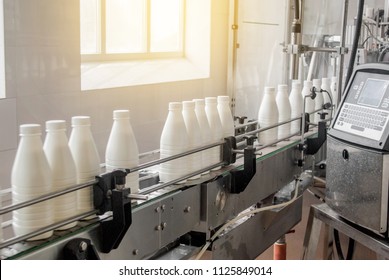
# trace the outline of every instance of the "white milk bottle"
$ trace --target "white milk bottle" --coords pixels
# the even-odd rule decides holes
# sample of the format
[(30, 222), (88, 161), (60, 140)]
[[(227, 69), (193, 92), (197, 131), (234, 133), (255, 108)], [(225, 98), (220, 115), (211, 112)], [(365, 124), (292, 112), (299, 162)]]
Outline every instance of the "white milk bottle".
[[(182, 112), (183, 107), (181, 102), (169, 102), (169, 112), (163, 128), (160, 140), (160, 159), (186, 152), (188, 150), (189, 144), (188, 146), (189, 139), (185, 124), (184, 118)], [(168, 182), (179, 178), (189, 173), (187, 165), (187, 157), (183, 157), (160, 164), (159, 169), (160, 182)], [(185, 182), (186, 180), (181, 181)]]
[[(69, 139), (69, 146), (76, 166), (77, 184), (85, 183), (95, 179), (95, 176), (99, 175), (101, 171), (100, 166), (100, 159), (94, 139), (91, 130), (91, 122), (89, 116), (74, 116), (72, 119), (72, 130)], [(93, 191), (92, 187), (88, 187), (77, 191), (77, 208), (79, 213), (88, 212), (94, 210), (93, 199)], [(93, 218), (93, 215), (88, 217), (89, 218)]]
[(304, 81), (304, 86), (302, 91), (303, 103), (303, 107), (305, 101), (305, 112), (303, 113), (309, 113), (310, 115), (310, 122), (313, 122), (314, 120), (314, 115), (312, 112), (314, 111), (315, 107), (315, 101), (310, 97), (305, 97), (311, 95), (311, 91), (313, 86), (313, 82), (308, 80)]
[[(323, 94), (321, 91), (322, 80), (320, 79), (314, 79), (313, 81), (313, 85), (315, 88), (315, 90), (316, 96), (314, 100), (315, 104), (315, 111), (323, 108), (324, 100)], [(313, 122), (317, 124), (320, 120), (320, 113), (323, 111), (318, 111), (320, 112), (316, 112), (313, 116)]]
[(230, 100), (229, 96), (218, 96), (217, 99), (217, 108), (221, 122), (223, 131), (223, 138), (233, 136), (235, 135), (234, 121), (232, 113), (230, 107)]
[[(139, 154), (138, 147), (130, 121), (130, 110), (115, 110), (113, 113), (113, 124), (106, 148), (105, 158), (106, 168), (107, 171), (112, 171), (116, 169), (125, 168), (130, 169), (139, 166)], [(139, 171), (129, 173), (126, 177), (126, 188), (130, 188), (132, 193), (139, 193)]]
[[(201, 147), (202, 143), (202, 136), (200, 132), (200, 127), (195, 111), (195, 101), (183, 101), (183, 115), (188, 135), (188, 148), (189, 150)], [(200, 151), (196, 153), (192, 154), (187, 157), (187, 161), (189, 172), (190, 173), (200, 170), (202, 167), (202, 155)], [(188, 179), (197, 179), (201, 177), (201, 173), (197, 175)]]
[[(323, 91), (323, 98), (324, 104), (331, 104), (332, 99), (331, 82), (331, 78), (322, 78), (322, 83), (321, 87)], [(324, 110), (329, 114), (325, 117), (331, 117), (330, 112), (332, 111), (328, 110)]]
[[(205, 110), (209, 125), (210, 125), (212, 139), (212, 143), (220, 142), (223, 138), (223, 129), (222, 125), (217, 108), (217, 97), (205, 97)], [(210, 160), (209, 164), (211, 165), (219, 163), (221, 160), (221, 145), (213, 148), (209, 149), (210, 156)], [(222, 167), (216, 167), (211, 170), (217, 170)]]
[(338, 107), (338, 102), (339, 96), (337, 84), (337, 76), (336, 78), (335, 76), (331, 78), (331, 82), (330, 86), (332, 97), (333, 103), (335, 107), (334, 109), (334, 113), (335, 113)]
[[(289, 100), (288, 87), (287, 85), (278, 85), (278, 88), (276, 98), (277, 107), (279, 115), (278, 120), (278, 122), (282, 122), (290, 120), (291, 116), (291, 105)], [(289, 122), (287, 123), (279, 126), (278, 129), (278, 139), (282, 139), (288, 137), (290, 134), (291, 127), (291, 123)]]
[[(301, 91), (301, 85), (299, 81), (297, 80), (293, 80), (292, 83), (292, 89), (290, 93), (289, 98), (291, 106), (291, 118), (301, 118), (302, 114), (303, 108), (303, 101)], [(300, 120), (296, 120), (292, 122), (291, 123), (291, 134), (294, 134), (300, 131), (301, 125), (301, 119)]]
[[(276, 95), (274, 87), (265, 87), (264, 91), (264, 95), (258, 112), (258, 124), (260, 129), (275, 125), (278, 123), (278, 117), (279, 115), (276, 100)], [(267, 145), (275, 142), (278, 138), (278, 128), (277, 127), (268, 129), (259, 133), (258, 138), (259, 143), (263, 145)]]
[[(47, 159), (44, 152), (41, 137), (41, 126), (38, 124), (25, 124), (20, 126), (20, 140), (12, 169), (11, 179), (13, 204), (17, 204), (44, 195), (53, 191), (52, 186), (52, 173)], [(48, 226), (53, 223), (53, 204), (51, 199), (46, 201), (16, 210), (12, 212), (13, 215), (12, 224), (15, 235), (19, 236), (27, 234), (40, 228)], [(53, 235), (53, 231), (49, 231), (29, 239), (36, 240), (48, 238)]]
[[(68, 139), (66, 135), (66, 122), (63, 120), (52, 120), (46, 122), (46, 132), (47, 132), (43, 147), (46, 156), (52, 172), (53, 188), (54, 191), (61, 191), (69, 187), (76, 185), (77, 181), (76, 167), (68, 144)], [(53, 208), (54, 222), (59, 222), (77, 215), (77, 196), (76, 192), (72, 192), (53, 199)], [(77, 222), (73, 222), (58, 228), (60, 230), (64, 230), (76, 226)]]
[[(200, 128), (200, 133), (202, 137), (202, 146), (206, 146), (207, 145), (212, 144), (212, 138), (211, 131), (205, 110), (205, 100), (203, 99), (194, 99), (195, 103), (195, 110), (196, 116), (198, 120)], [(202, 168), (205, 168), (210, 165), (211, 159), (210, 155), (210, 151), (209, 149), (201, 152), (202, 162)], [(203, 174), (207, 174), (211, 171), (207, 170), (202, 173)]]

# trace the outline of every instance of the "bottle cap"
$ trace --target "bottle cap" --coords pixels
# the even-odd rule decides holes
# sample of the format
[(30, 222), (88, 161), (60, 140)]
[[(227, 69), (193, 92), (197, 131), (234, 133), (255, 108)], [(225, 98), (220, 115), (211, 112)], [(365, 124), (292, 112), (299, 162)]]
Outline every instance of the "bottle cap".
[(230, 100), (229, 96), (218, 96), (217, 98), (217, 102), (220, 103), (224, 102), (226, 103), (230, 101)]
[(170, 102), (169, 105), (169, 110), (181, 110), (182, 108), (182, 103), (180, 102)]
[(215, 97), (206, 97), (205, 99), (205, 103), (208, 104), (218, 103), (217, 102), (217, 98)]
[(113, 113), (113, 119), (129, 119), (130, 117), (130, 111), (128, 110), (114, 110)]
[(313, 84), (315, 87), (320, 89), (322, 81), (321, 79), (313, 79)]
[(301, 84), (299, 80), (293, 80), (292, 83), (292, 89), (296, 89), (300, 90), (301, 88)]
[(275, 88), (273, 87), (265, 87), (264, 91), (265, 89), (265, 94), (274, 94), (275, 92)]
[(278, 86), (278, 91), (287, 91), (288, 90), (288, 86), (285, 84), (281, 84), (279, 85)]
[(41, 133), (41, 126), (38, 124), (22, 124), (24, 125), (20, 125), (20, 134), (21, 136), (26, 135), (40, 135)]
[(183, 101), (183, 109), (193, 109), (195, 106), (195, 101)]
[(73, 128), (75, 126), (89, 126), (91, 124), (90, 119), (90, 117), (88, 116), (76, 116), (72, 117), (72, 124)]
[(313, 84), (313, 82), (308, 80), (305, 80), (304, 83), (304, 87), (307, 87), (312, 88)]
[(204, 99), (193, 99), (194, 102), (195, 100), (195, 105), (196, 107), (200, 106), (204, 106), (205, 104), (205, 103)]
[(66, 121), (64, 120), (49, 120), (51, 121), (46, 121), (46, 131), (64, 130), (66, 130)]

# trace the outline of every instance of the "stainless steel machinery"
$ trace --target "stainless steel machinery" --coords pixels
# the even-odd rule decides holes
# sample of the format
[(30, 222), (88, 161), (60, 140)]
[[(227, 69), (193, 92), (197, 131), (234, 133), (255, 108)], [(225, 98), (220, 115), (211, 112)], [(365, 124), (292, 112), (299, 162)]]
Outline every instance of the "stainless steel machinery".
[(388, 224), (389, 174), (389, 64), (366, 64), (356, 69), (346, 88), (336, 116), (328, 133), (327, 154), (327, 182), (326, 201), (329, 206), (345, 219), (388, 238)]
[[(223, 141), (165, 159), (149, 161), (131, 170), (119, 170), (99, 175), (94, 181), (72, 187), (63, 192), (50, 194), (21, 204), (8, 206), (1, 209), (1, 214), (86, 187), (92, 187), (94, 191), (95, 210), (47, 227), (24, 236), (15, 236), (1, 243), (1, 259), (176, 259), (195, 258), (207, 250), (213, 259), (253, 259), (284, 235), (300, 221), (302, 209), (302, 193), (313, 181), (312, 174), (303, 171), (311, 166), (306, 154), (302, 153), (302, 136), (291, 135), (287, 141), (280, 139), (278, 143), (266, 146), (255, 146), (253, 135), (268, 128), (262, 128), (250, 132), (240, 129), (243, 134), (228, 138)], [(159, 183), (158, 173), (154, 167), (163, 162), (216, 146), (222, 146), (222, 161), (206, 169), (222, 166), (221, 170), (213, 171), (199, 179), (180, 184), (183, 179), (193, 177), (193, 173), (170, 182)], [(139, 194), (131, 194), (128, 189), (120, 188), (127, 173), (140, 170), (140, 181), (141, 189)], [(30, 237), (51, 229), (56, 233), (48, 240), (26, 241)], [(58, 226), (78, 220), (76, 227), (63, 231), (55, 231)], [(315, 139), (316, 131), (304, 135)], [(89, 220), (82, 219), (96, 213), (96, 218)], [(245, 124), (241, 128), (253, 126), (253, 124)], [(200, 169), (197, 174), (205, 171)]]

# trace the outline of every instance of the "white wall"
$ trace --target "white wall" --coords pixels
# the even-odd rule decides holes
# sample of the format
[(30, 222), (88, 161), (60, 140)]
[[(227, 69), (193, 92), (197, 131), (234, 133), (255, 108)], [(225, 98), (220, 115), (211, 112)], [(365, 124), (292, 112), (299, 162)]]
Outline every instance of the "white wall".
[(18, 126), (24, 123), (40, 123), (43, 127), (46, 120), (55, 119), (65, 119), (68, 123), (68, 136), (70, 132), (70, 120), (73, 115), (90, 115), (92, 119), (92, 128), (102, 160), (112, 123), (112, 111), (121, 108), (131, 109), (133, 127), (141, 152), (159, 148), (159, 139), (166, 116), (169, 102), (226, 94), (228, 22), (228, 0), (212, 0), (211, 61), (210, 77), (206, 79), (169, 83), (81, 92), (79, 38), (79, 0), (4, 0), (5, 34), (6, 92), (6, 99), (0, 100), (0, 185), (2, 189), (10, 187), (10, 173), (18, 142)]

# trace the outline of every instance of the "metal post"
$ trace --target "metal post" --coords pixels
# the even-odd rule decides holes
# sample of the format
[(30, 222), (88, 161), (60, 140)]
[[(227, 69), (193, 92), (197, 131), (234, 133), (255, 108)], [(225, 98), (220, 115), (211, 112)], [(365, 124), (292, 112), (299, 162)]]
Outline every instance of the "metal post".
[[(347, 17), (348, 13), (349, 0), (344, 0), (343, 11), (342, 25), (341, 40), (341, 49), (343, 49), (344, 51), (346, 39)], [(344, 67), (344, 53), (341, 53), (340, 56), (339, 70), (338, 73), (339, 73), (338, 78), (338, 100), (334, 101), (337, 104), (339, 104), (340, 100), (343, 90), (343, 84), (342, 86)]]

